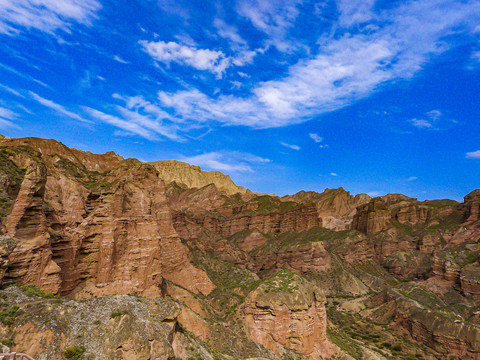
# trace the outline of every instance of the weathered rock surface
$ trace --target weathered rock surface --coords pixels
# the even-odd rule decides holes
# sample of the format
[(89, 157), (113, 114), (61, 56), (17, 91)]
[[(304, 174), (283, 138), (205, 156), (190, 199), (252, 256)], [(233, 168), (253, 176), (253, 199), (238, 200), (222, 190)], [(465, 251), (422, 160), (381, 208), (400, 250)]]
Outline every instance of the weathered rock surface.
[(466, 221), (470, 222), (479, 220), (480, 218), (480, 190), (475, 190), (470, 193), (464, 197), (464, 205), (465, 217)]
[(462, 359), (472, 359), (476, 360), (480, 359), (480, 327), (471, 324), (467, 324), (463, 321), (427, 309), (416, 301), (408, 298), (395, 291), (391, 291), (388, 296), (395, 302), (395, 320), (411, 333), (412, 338), (426, 345), (441, 354), (447, 355), (455, 355)]
[(192, 291), (208, 294), (214, 286), (203, 271), (194, 267), (190, 262), (187, 248), (182, 244), (172, 224), (164, 183), (158, 178), (158, 173), (152, 166), (131, 160), (125, 160), (112, 153), (97, 155), (70, 149), (55, 141), (29, 138), (25, 139), (3, 140), (0, 144), (8, 149), (9, 158), (19, 167), (27, 169), (6, 224), (7, 234), (16, 240), (17, 246), (9, 257), (9, 263), (5, 277), (6, 281), (36, 285), (46, 292), (67, 294), (79, 297), (120, 293), (133, 293), (154, 296), (159, 296), (159, 287), (163, 277), (180, 283)]
[(243, 306), (244, 322), (247, 334), (250, 338), (281, 355), (281, 347), (289, 349), (305, 356), (319, 357), (321, 355), (330, 355), (333, 347), (328, 341), (326, 335), (326, 329), (327, 321), (325, 309), (325, 299), (318, 288), (299, 277), (286, 271), (281, 271), (248, 295)]
[(387, 204), (382, 198), (374, 198), (368, 203), (358, 207), (353, 219), (352, 228), (368, 235), (379, 232), (388, 228), (391, 217), (391, 213), (388, 209)]
[(235, 185), (229, 176), (216, 171), (203, 171), (200, 167), (174, 160), (167, 160), (165, 161), (158, 161), (150, 163), (158, 170), (161, 179), (163, 179), (165, 183), (169, 183), (173, 181), (184, 184), (189, 188), (201, 188), (212, 183), (220, 190), (225, 192), (230, 195), (237, 193), (247, 193), (248, 190), (240, 186)]
[(480, 265), (476, 264), (469, 264), (462, 269), (460, 276), (461, 287), (464, 294), (475, 298), (480, 300)]
[(19, 307), (14, 316), (12, 325), (0, 324), (0, 338), (13, 340), (12, 351), (26, 353), (39, 360), (56, 359), (65, 359), (64, 351), (69, 348), (84, 349), (85, 354), (100, 359), (173, 359), (175, 355), (172, 344), (176, 335), (174, 325), (180, 311), (179, 305), (170, 300), (158, 299), (151, 300), (127, 295), (96, 298), (84, 301), (61, 300), (30, 295), (16, 287), (12, 287), (1, 292), (3, 300), (10, 306), (15, 303)]

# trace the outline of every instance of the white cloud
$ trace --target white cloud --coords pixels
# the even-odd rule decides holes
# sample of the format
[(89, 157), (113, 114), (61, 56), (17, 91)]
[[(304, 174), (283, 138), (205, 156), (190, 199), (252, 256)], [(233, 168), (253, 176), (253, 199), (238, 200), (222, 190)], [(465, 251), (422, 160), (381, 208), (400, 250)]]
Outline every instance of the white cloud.
[(113, 59), (118, 62), (122, 63), (123, 64), (130, 64), (129, 62), (121, 58), (120, 56), (116, 55), (115, 55)]
[(150, 140), (157, 140), (157, 139), (152, 132), (137, 124), (133, 122), (125, 120), (115, 116), (110, 115), (88, 107), (83, 108), (93, 117), (104, 122), (122, 129), (126, 131), (140, 136)]
[(337, 177), (338, 175), (339, 174), (333, 172), (329, 174), (332, 176)]
[(425, 129), (440, 130), (439, 126), (446, 120), (451, 123), (458, 123), (454, 120), (450, 119), (446, 119), (443, 113), (439, 110), (431, 110), (426, 113), (426, 119), (420, 119), (414, 118), (408, 121), (414, 126), (418, 128)]
[(372, 192), (368, 192), (367, 195), (369, 195), (371, 197), (376, 197), (381, 195), (383, 193), (379, 191), (370, 191)]
[(15, 128), (20, 129), (16, 124), (9, 120), (16, 120), (18, 116), (18, 114), (12, 111), (11, 110), (0, 106), (0, 128), (6, 128), (11, 127)]
[[(159, 92), (159, 98), (164, 106), (171, 108), (176, 117), (201, 122), (214, 120), (229, 125), (244, 125), (256, 128), (279, 127), (304, 122), (320, 114), (341, 108), (370, 95), (383, 85), (399, 79), (408, 79), (418, 72), (433, 57), (449, 49), (450, 45), (443, 39), (447, 36), (464, 31), (473, 31), (474, 20), (480, 16), (480, 3), (476, 1), (466, 1), (452, 5), (452, 1), (438, 0), (427, 0), (419, 2), (402, 2), (399, 6), (376, 14), (377, 27), (336, 36), (321, 38), (318, 54), (299, 61), (288, 69), (287, 75), (282, 78), (258, 83), (253, 87), (250, 94), (239, 97), (222, 94), (210, 97), (196, 89), (189, 89), (171, 93)], [(283, 2), (252, 1), (240, 2), (239, 12), (246, 17), (259, 29), (272, 34), (282, 29), (283, 33), (293, 24), (296, 17), (298, 2), (294, 2), (282, 10)], [(420, 119), (416, 126), (430, 127), (434, 125), (428, 120)], [(364, 20), (353, 13), (349, 17), (357, 22)]]
[(19, 115), (9, 109), (2, 107), (0, 107), (0, 117), (5, 119), (12, 120), (16, 119), (18, 116)]
[(164, 41), (154, 42), (140, 41), (140, 43), (144, 48), (145, 51), (156, 60), (168, 64), (173, 61), (181, 64), (190, 66), (198, 70), (207, 70), (217, 75), (217, 77), (221, 77), (226, 68), (230, 65), (230, 59), (226, 57), (223, 52), (206, 49), (200, 49), (190, 46), (183, 45), (173, 42), (162, 42)]
[(262, 164), (270, 162), (270, 160), (262, 158), (252, 154), (239, 152), (213, 152), (187, 157), (183, 156), (179, 158), (179, 160), (202, 167), (205, 170), (214, 170), (228, 172), (254, 172), (253, 166), (256, 164)]
[[(94, 109), (87, 107), (85, 109), (89, 115), (96, 119), (117, 127), (131, 134), (135, 134), (153, 141), (160, 140), (159, 136), (174, 141), (182, 142), (186, 140), (178, 134), (179, 128), (172, 120), (170, 115), (157, 106), (146, 100), (142, 96), (124, 97), (118, 94), (113, 94), (113, 98), (120, 100), (126, 104), (124, 106), (116, 105), (110, 106), (115, 114), (115, 115), (110, 114)], [(127, 134), (117, 132), (117, 134), (123, 134), (124, 137)]]
[(52, 32), (58, 29), (69, 32), (73, 23), (90, 24), (91, 20), (95, 18), (97, 12), (101, 7), (100, 3), (96, 0), (0, 0), (0, 33), (11, 35), (19, 34), (23, 29), (29, 29), (33, 28), (45, 32)]
[(407, 181), (409, 182), (414, 181), (418, 179), (418, 177), (414, 176), (412, 176), (408, 178)]
[(1, 89), (15, 95), (19, 97), (25, 97), (17, 91), (7, 86), (0, 84), (0, 89)]
[(303, 0), (282, 0), (276, 1), (254, 0), (243, 0), (238, 2), (237, 10), (240, 15), (246, 18), (259, 30), (268, 35), (267, 46), (272, 45), (281, 51), (290, 51), (298, 46), (295, 42), (286, 38), (287, 31), (294, 26), (295, 21), (299, 14), (298, 6), (303, 3)]
[(282, 142), (281, 141), (281, 145), (282, 145), (291, 149), (296, 150), (297, 150), (297, 151), (301, 149), (298, 145), (294, 145)]
[(376, 0), (338, 0), (337, 3), (337, 7), (340, 13), (339, 22), (342, 26), (348, 27), (369, 21), (375, 16), (372, 9)]
[(29, 93), (32, 98), (39, 103), (56, 111), (73, 119), (83, 122), (87, 123), (91, 123), (91, 121), (82, 118), (82, 117), (75, 113), (68, 110), (63, 106), (56, 103), (50, 100), (44, 98), (40, 96), (33, 92), (29, 91)]
[(415, 118), (410, 120), (413, 126), (420, 128), (433, 128), (433, 126), (429, 121), (422, 119), (418, 119)]
[(310, 132), (309, 137), (312, 139), (317, 143), (319, 143), (323, 141), (323, 138), (322, 137), (315, 133), (311, 133)]
[(466, 154), (466, 158), (476, 159), (480, 159), (480, 150), (476, 150), (478, 151), (468, 152)]
[(434, 121), (440, 119), (443, 115), (443, 113), (439, 110), (432, 110), (428, 112), (427, 111), (427, 115)]

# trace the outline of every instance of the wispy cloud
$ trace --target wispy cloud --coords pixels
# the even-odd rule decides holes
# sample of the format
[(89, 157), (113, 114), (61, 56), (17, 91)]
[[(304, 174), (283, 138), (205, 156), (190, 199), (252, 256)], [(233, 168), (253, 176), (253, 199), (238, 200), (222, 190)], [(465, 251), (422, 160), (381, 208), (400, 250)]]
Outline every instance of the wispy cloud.
[[(289, 68), (286, 77), (256, 83), (249, 94), (240, 96), (222, 94), (211, 97), (194, 88), (172, 92), (160, 91), (159, 96), (163, 106), (170, 107), (176, 116), (183, 119), (194, 119), (201, 122), (214, 120), (230, 125), (245, 125), (256, 128), (279, 127), (307, 121), (317, 115), (344, 107), (371, 94), (388, 82), (400, 79), (408, 79), (418, 72), (433, 57), (452, 47), (445, 38), (457, 32), (472, 33), (475, 20), (480, 16), (480, 3), (476, 1), (466, 1), (452, 5), (452, 1), (438, 0), (428, 0), (419, 2), (405, 2), (395, 8), (375, 13), (375, 26), (354, 31), (332, 37), (328, 36), (319, 39), (321, 44), (316, 55), (300, 60)], [(282, 33), (293, 24), (297, 14), (296, 6), (300, 2), (294, 2), (282, 10), (283, 2), (244, 1), (239, 4), (239, 12), (251, 21), (258, 29), (271, 34)], [(172, 43), (172, 54), (165, 50), (166, 43), (161, 43), (160, 50), (155, 50), (155, 44), (150, 51), (161, 59), (181, 57), (181, 45)], [(345, 8), (343, 14), (351, 20), (338, 20), (337, 26), (352, 24), (364, 21), (371, 16), (356, 15), (351, 8)], [(220, 58), (220, 54), (209, 54), (203, 66), (213, 71)], [(182, 61), (192, 61), (194, 51)], [(428, 127), (429, 120), (417, 124)]]
[(112, 58), (116, 61), (123, 64), (130, 64), (129, 62), (121, 58), (120, 56), (116, 55)]
[(100, 3), (96, 0), (63, 0), (59, 1), (51, 0), (2, 0), (0, 3), (0, 33), (11, 35), (19, 34), (23, 30), (33, 28), (45, 32), (52, 32), (58, 29), (69, 32), (73, 23), (89, 24), (95, 17), (97, 12), (101, 7)]
[(40, 96), (35, 93), (30, 91), (29, 93), (32, 98), (39, 103), (54, 110), (59, 113), (67, 116), (75, 120), (76, 120), (87, 123), (91, 123), (92, 122), (83, 118), (77, 114), (71, 111), (66, 109), (65, 107), (50, 100), (44, 98)]
[(202, 167), (205, 170), (214, 170), (228, 172), (254, 172), (253, 166), (270, 162), (269, 159), (262, 158), (252, 154), (240, 152), (233, 152), (226, 151), (222, 152), (211, 152), (188, 157), (183, 156), (179, 158), (179, 160)]
[(286, 36), (289, 29), (294, 26), (295, 21), (299, 14), (298, 6), (302, 4), (304, 0), (297, 0), (289, 1), (285, 0), (275, 1), (253, 0), (240, 0), (238, 4), (237, 8), (240, 15), (246, 18), (259, 30), (268, 35), (267, 46), (274, 46), (281, 51), (289, 51), (298, 46)]
[(333, 172), (332, 171), (329, 175), (336, 177), (338, 176), (338, 174)]
[(466, 158), (476, 159), (480, 159), (480, 150), (476, 150), (478, 151), (468, 152), (466, 154)]
[(114, 93), (113, 97), (123, 102), (126, 105), (110, 105), (111, 110), (114, 114), (108, 113), (87, 107), (85, 109), (89, 115), (96, 119), (119, 128), (132, 134), (136, 134), (149, 140), (156, 141), (165, 138), (175, 141), (184, 141), (185, 139), (178, 134), (179, 127), (174, 123), (172, 123), (170, 115), (157, 106), (146, 100), (142, 96), (124, 97)]
[(18, 115), (18, 114), (12, 111), (11, 110), (0, 106), (0, 128), (6, 128), (10, 127), (19, 128), (16, 124), (11, 121), (17, 119)]
[(5, 85), (0, 84), (0, 89), (1, 89), (15, 95), (19, 97), (24, 97), (24, 96), (14, 89)]
[(297, 151), (301, 149), (298, 145), (290, 144), (282, 142), (280, 143), (281, 145), (294, 150), (298, 150)]
[(12, 120), (16, 119), (18, 116), (19, 115), (9, 109), (2, 107), (0, 107), (0, 117), (5, 119)]
[(418, 177), (414, 176), (409, 177), (406, 181), (410, 182), (413, 181), (414, 181), (418, 179)]
[(312, 139), (317, 143), (319, 143), (323, 141), (323, 138), (322, 137), (315, 133), (311, 133), (310, 132), (309, 137)]
[(443, 129), (448, 122), (451, 125), (458, 122), (452, 119), (448, 119), (440, 110), (431, 110), (426, 113), (424, 118), (417, 119), (417, 118), (410, 119), (409, 122), (415, 127), (420, 129), (441, 130), (442, 127)]
[(164, 41), (154, 42), (140, 41), (140, 43), (144, 48), (144, 50), (156, 60), (168, 64), (171, 62), (176, 62), (180, 64), (190, 66), (198, 70), (207, 70), (217, 75), (217, 77), (221, 77), (226, 68), (231, 64), (230, 59), (226, 57), (222, 51), (218, 51), (206, 49), (198, 49), (192, 46), (183, 45), (173, 42), (162, 42)]
[(409, 121), (413, 124), (412, 125), (418, 128), (433, 128), (433, 127), (432, 123), (428, 121), (423, 119), (418, 119), (414, 118)]
[(85, 107), (85, 109), (93, 118), (97, 119), (114, 126), (122, 129), (130, 133), (136, 134), (149, 140), (156, 140), (157, 138), (152, 132), (135, 123), (119, 118), (88, 107)]

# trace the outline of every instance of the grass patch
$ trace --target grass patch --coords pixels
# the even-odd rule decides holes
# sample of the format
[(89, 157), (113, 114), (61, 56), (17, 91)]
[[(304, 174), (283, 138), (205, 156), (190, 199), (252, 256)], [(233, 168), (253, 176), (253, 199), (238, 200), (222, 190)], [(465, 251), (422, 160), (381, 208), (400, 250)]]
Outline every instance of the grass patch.
[(110, 318), (114, 318), (119, 317), (123, 315), (129, 314), (129, 311), (127, 310), (117, 310), (113, 311), (110, 315)]
[(75, 346), (67, 348), (64, 350), (64, 354), (67, 359), (72, 360), (77, 360), (81, 358), (85, 352), (86, 350), (84, 346), (73, 345)]

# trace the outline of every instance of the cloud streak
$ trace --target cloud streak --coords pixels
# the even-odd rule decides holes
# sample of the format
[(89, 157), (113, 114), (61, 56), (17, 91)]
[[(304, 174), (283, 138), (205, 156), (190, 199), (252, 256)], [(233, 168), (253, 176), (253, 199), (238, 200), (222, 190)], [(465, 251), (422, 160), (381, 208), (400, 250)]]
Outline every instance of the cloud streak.
[(235, 173), (253, 173), (254, 171), (253, 167), (256, 165), (262, 165), (271, 161), (268, 159), (259, 157), (249, 153), (223, 151), (225, 152), (211, 152), (188, 157), (184, 156), (180, 156), (179, 160), (202, 167), (205, 170), (212, 170)]
[(30, 96), (37, 102), (44, 106), (48, 107), (54, 110), (59, 113), (78, 121), (87, 123), (91, 123), (91, 121), (85, 119), (73, 112), (68, 110), (63, 106), (56, 103), (50, 100), (44, 98), (40, 96), (33, 92), (29, 91)]
[[(471, 0), (453, 5), (451, 1), (439, 0), (428, 0), (415, 2), (407, 2), (394, 9), (360, 16), (347, 7), (340, 15), (337, 25), (349, 26), (374, 17), (376, 26), (362, 27), (357, 31), (319, 39), (320, 45), (316, 55), (301, 59), (289, 68), (286, 77), (256, 83), (246, 96), (220, 95), (210, 96), (193, 87), (174, 92), (159, 91), (159, 98), (162, 106), (170, 108), (176, 117), (203, 122), (214, 120), (227, 125), (244, 125), (256, 128), (280, 127), (307, 121), (320, 114), (341, 108), (370, 95), (389, 82), (411, 78), (433, 57), (451, 48), (445, 37), (460, 32), (472, 32), (474, 21), (480, 14), (480, 4)], [(247, 17), (257, 28), (272, 34), (289, 26), (295, 19), (295, 10), (291, 8), (283, 21), (270, 13), (270, 8), (261, 9), (258, 16), (253, 13), (254, 0), (240, 4), (240, 13)], [(183, 48), (177, 44), (168, 45), (175, 49), (170, 52), (164, 49), (167, 43), (150, 43), (152, 53), (164, 62), (169, 59), (193, 64), (194, 52), (187, 56), (181, 55)], [(216, 53), (209, 53), (201, 67), (220, 74), (227, 68), (215, 69), (221, 56)]]
[(58, 29), (68, 32), (74, 23), (89, 24), (95, 17), (97, 12), (101, 7), (100, 3), (96, 0), (63, 0), (59, 1), (55, 0), (2, 0), (0, 3), (0, 33), (11, 35), (16, 35), (26, 29), (36, 29), (44, 32), (51, 33)]

